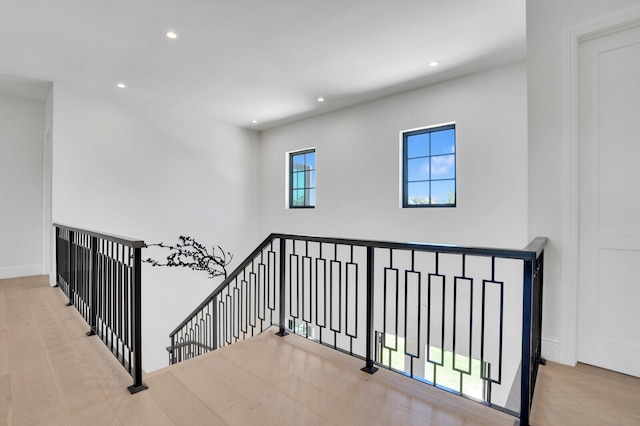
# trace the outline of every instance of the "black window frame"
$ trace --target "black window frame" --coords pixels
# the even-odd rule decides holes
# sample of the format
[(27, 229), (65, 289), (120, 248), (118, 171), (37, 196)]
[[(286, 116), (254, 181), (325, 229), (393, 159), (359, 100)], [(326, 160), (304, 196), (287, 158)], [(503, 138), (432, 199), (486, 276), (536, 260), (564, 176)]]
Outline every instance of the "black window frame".
[(297, 156), (313, 153), (315, 158), (316, 150), (315, 148), (304, 149), (304, 150), (289, 152), (289, 176), (288, 199), (289, 203), (288, 207), (291, 209), (312, 209), (316, 207), (315, 200), (313, 205), (307, 205), (307, 193), (304, 194), (304, 199), (305, 201), (303, 205), (294, 205), (294, 191), (302, 189), (303, 190), (316, 190), (316, 186), (306, 186), (306, 181), (304, 187), (300, 188), (294, 187), (294, 174), (299, 173), (305, 173), (312, 172), (315, 179), (317, 168), (314, 157), (314, 168), (309, 170), (301, 171), (296, 171), (294, 165), (294, 157)]
[[(457, 207), (457, 144), (456, 123), (440, 125), (411, 130), (402, 132), (402, 208), (453, 208)], [(430, 158), (447, 155), (454, 155), (454, 177), (443, 179), (431, 179), (431, 166), (429, 169), (429, 179), (417, 181), (409, 181), (408, 177), (409, 171), (408, 161), (411, 159), (424, 158)], [(407, 148), (408, 138), (417, 135), (434, 133), (448, 130), (454, 130), (453, 137), (454, 149), (453, 153), (438, 154), (432, 155), (431, 146), (431, 142), (429, 142), (429, 154), (425, 156), (408, 158)], [(431, 183), (441, 181), (449, 181), (453, 179), (454, 189), (454, 203), (431, 204)], [(409, 204), (408, 184), (412, 182), (429, 182), (429, 204)]]

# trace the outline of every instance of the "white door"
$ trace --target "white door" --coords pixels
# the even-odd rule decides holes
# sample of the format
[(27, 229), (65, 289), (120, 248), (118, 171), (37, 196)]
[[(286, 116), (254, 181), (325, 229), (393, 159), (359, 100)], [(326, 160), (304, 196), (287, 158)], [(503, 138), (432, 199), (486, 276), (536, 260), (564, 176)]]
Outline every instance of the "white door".
[(580, 166), (578, 322), (578, 361), (640, 377), (640, 26), (580, 43), (580, 133), (579, 138)]

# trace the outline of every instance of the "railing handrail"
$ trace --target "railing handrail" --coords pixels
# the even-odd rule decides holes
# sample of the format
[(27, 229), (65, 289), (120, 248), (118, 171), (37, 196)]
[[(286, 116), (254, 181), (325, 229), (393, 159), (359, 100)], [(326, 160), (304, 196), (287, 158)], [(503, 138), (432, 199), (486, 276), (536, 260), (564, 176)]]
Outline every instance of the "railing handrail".
[[(57, 286), (64, 285), (62, 289), (70, 299), (66, 306), (74, 306), (91, 327), (86, 336), (98, 335), (133, 378), (134, 384), (127, 389), (133, 394), (148, 388), (142, 381), (142, 329), (141, 278), (142, 250), (146, 245), (142, 240), (53, 223), (56, 234), (56, 264)], [(107, 298), (112, 297), (111, 302), (100, 303), (98, 297)], [(61, 251), (59, 247), (65, 243), (66, 249)], [(109, 258), (113, 263), (101, 258)], [(105, 268), (105, 263), (111, 266)]]
[(548, 237), (536, 237), (522, 250), (536, 254), (531, 258), (526, 259), (528, 260), (534, 260), (538, 258), (542, 253), (548, 243)]
[(206, 349), (210, 351), (215, 349), (202, 343), (201, 343), (194, 340), (191, 340), (179, 343), (178, 343), (173, 346), (169, 346), (165, 348), (168, 352), (185, 347), (192, 345), (193, 346)]
[[(425, 345), (431, 344), (429, 330), (421, 332), (421, 308), (427, 307), (428, 324), (431, 324), (432, 276), (441, 283), (441, 296), (434, 296), (441, 313), (440, 346), (445, 349), (445, 326), (447, 321), (444, 310), (453, 309), (453, 335), (448, 338), (456, 354), (456, 306), (456, 294), (460, 280), (468, 281), (468, 369), (456, 369), (454, 358), (453, 370), (471, 375), (474, 321), (480, 321), (480, 340), (476, 337), (476, 352), (482, 365), (483, 394), (480, 398), (494, 408), (519, 417), (521, 425), (528, 425), (538, 368), (544, 361), (541, 356), (542, 304), (544, 249), (548, 242), (546, 237), (536, 237), (523, 249), (487, 248), (411, 242), (406, 243), (272, 233), (171, 333), (170, 364), (219, 348), (264, 331), (264, 325), (278, 325), (280, 337), (292, 331), (316, 340), (315, 327), (319, 327), (318, 342), (367, 361), (363, 371), (373, 374), (377, 369), (376, 365), (391, 368), (391, 351), (399, 351), (398, 336), (409, 339), (408, 318), (418, 319), (411, 336), (419, 348), (426, 337)], [(509, 401), (516, 388), (512, 387), (506, 402), (492, 404), (491, 383), (502, 385), (503, 353), (510, 355), (509, 368), (514, 368), (515, 350), (513, 334), (509, 334), (510, 352), (503, 351), (504, 305), (515, 303), (514, 297), (521, 300), (520, 394), (519, 412)], [(485, 293), (490, 283), (493, 287), (490, 306), (497, 308), (492, 327), (499, 327), (493, 353), (497, 349), (497, 376), (491, 373), (491, 363), (485, 368)], [(467, 256), (471, 258), (484, 258), (485, 272), (490, 263), (491, 279), (478, 280), (483, 286), (474, 285), (474, 275), (468, 276), (465, 268)], [(496, 270), (496, 259), (514, 260), (521, 266), (522, 292), (519, 296), (517, 286), (507, 285), (506, 278), (513, 284), (515, 269), (506, 276)], [(413, 361), (424, 356), (434, 367), (444, 365), (444, 354), (440, 362), (416, 351), (403, 348), (404, 356), (410, 356), (410, 370), (397, 371), (430, 383), (425, 373), (414, 374)], [(374, 339), (377, 317), (382, 323), (382, 331), (387, 332), (387, 320), (395, 324), (396, 343), (377, 342), (374, 353)], [(395, 252), (402, 252), (400, 264), (411, 259), (411, 266), (404, 265), (404, 327), (399, 317), (402, 281), (399, 264), (393, 261)], [(358, 329), (359, 308), (362, 303), (366, 317), (365, 356), (361, 346), (363, 341)], [(429, 273), (426, 305), (421, 294), (423, 273)], [(388, 257), (376, 274), (376, 249)], [(420, 256), (419, 263), (435, 256), (435, 264), (415, 265), (416, 252), (429, 253)], [(450, 261), (454, 258), (461, 258), (462, 273), (452, 271)], [(481, 313), (472, 309), (477, 300), (472, 296), (481, 290)], [(411, 279), (414, 305), (408, 306), (410, 274), (418, 274)], [(350, 257), (338, 256), (338, 247), (350, 247)], [(334, 247), (333, 254), (323, 258), (323, 244)], [(374, 315), (375, 298), (383, 307), (382, 316)], [(439, 254), (448, 255), (443, 272), (439, 268)], [(358, 286), (366, 280), (366, 304)], [(323, 338), (323, 329), (333, 334), (333, 342)], [(387, 365), (380, 355), (385, 348), (389, 350)], [(461, 375), (460, 389), (449, 390), (464, 397)], [(505, 388), (499, 388), (498, 401), (505, 396)], [(453, 294), (446, 298), (446, 288), (452, 285)], [(517, 312), (508, 311), (508, 321), (513, 320)], [(366, 268), (364, 280), (359, 272), (360, 265)], [(432, 386), (438, 386), (434, 369)], [(362, 248), (366, 248), (366, 262), (362, 258)], [(338, 335), (347, 341), (339, 343)], [(359, 247), (355, 258), (354, 247)], [(395, 308), (392, 299), (395, 291)]]
[(529, 260), (534, 260), (539, 253), (535, 250), (542, 250), (546, 244), (548, 238), (542, 237), (537, 237), (523, 249), (511, 249), (488, 247), (464, 246), (445, 244), (441, 244), (414, 242), (394, 242), (378, 240), (368, 240), (312, 236), (308, 235), (303, 235), (272, 233), (267, 239), (293, 239), (301, 241), (308, 241), (367, 247), (422, 251), (429, 252), (464, 254), (479, 256), (507, 258)]
[(276, 239), (289, 239), (301, 241), (308, 241), (367, 247), (422, 251), (429, 252), (464, 254), (478, 256), (508, 258), (512, 259), (535, 260), (540, 254), (548, 242), (548, 237), (536, 237), (523, 249), (512, 249), (464, 246), (413, 242), (394, 242), (374, 240), (365, 240), (341, 238), (323, 237), (308, 235), (285, 234), (279, 233), (271, 233), (252, 253), (248, 255), (242, 263), (199, 305), (171, 332), (170, 336), (177, 334), (191, 319), (196, 314), (222, 292), (253, 259), (258, 254), (269, 244)]
[(53, 227), (57, 227), (63, 229), (74, 232), (86, 234), (95, 237), (110, 241), (126, 246), (134, 248), (142, 248), (146, 246), (144, 240), (143, 240), (112, 234), (81, 228), (78, 228), (60, 224), (58, 223), (53, 223)]

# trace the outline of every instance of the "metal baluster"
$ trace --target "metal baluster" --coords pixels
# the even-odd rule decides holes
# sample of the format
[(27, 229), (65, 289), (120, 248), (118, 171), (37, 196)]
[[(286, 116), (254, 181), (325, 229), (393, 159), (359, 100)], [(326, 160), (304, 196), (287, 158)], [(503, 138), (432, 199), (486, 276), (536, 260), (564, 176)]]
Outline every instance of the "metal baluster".
[(74, 232), (69, 230), (68, 261), (69, 268), (68, 297), (68, 302), (66, 306), (73, 306), (75, 287), (75, 270), (76, 266), (75, 263), (75, 259), (73, 247)]
[(97, 300), (98, 278), (98, 272), (97, 265), (98, 261), (97, 248), (98, 245), (96, 236), (90, 238), (91, 276), (89, 288), (90, 294), (90, 303), (89, 307), (90, 329), (87, 333), (87, 336), (91, 336), (96, 334), (97, 315), (97, 308), (98, 304)]

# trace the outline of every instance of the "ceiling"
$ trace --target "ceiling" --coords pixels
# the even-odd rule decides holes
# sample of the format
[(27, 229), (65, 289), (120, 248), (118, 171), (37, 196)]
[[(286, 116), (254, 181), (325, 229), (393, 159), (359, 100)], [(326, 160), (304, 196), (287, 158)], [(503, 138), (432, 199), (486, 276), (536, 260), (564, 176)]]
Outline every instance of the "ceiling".
[[(198, 111), (216, 120), (259, 130), (488, 68), (525, 59), (526, 53), (525, 0), (160, 0), (1, 0), (0, 5), (0, 74), (83, 87), (87, 89), (165, 108)], [(0, 76), (0, 91), (16, 86)], [(173, 41), (164, 35), (170, 29), (179, 36)], [(118, 81), (127, 84), (125, 89), (116, 88)], [(428, 66), (433, 60), (441, 63), (435, 67)]]

